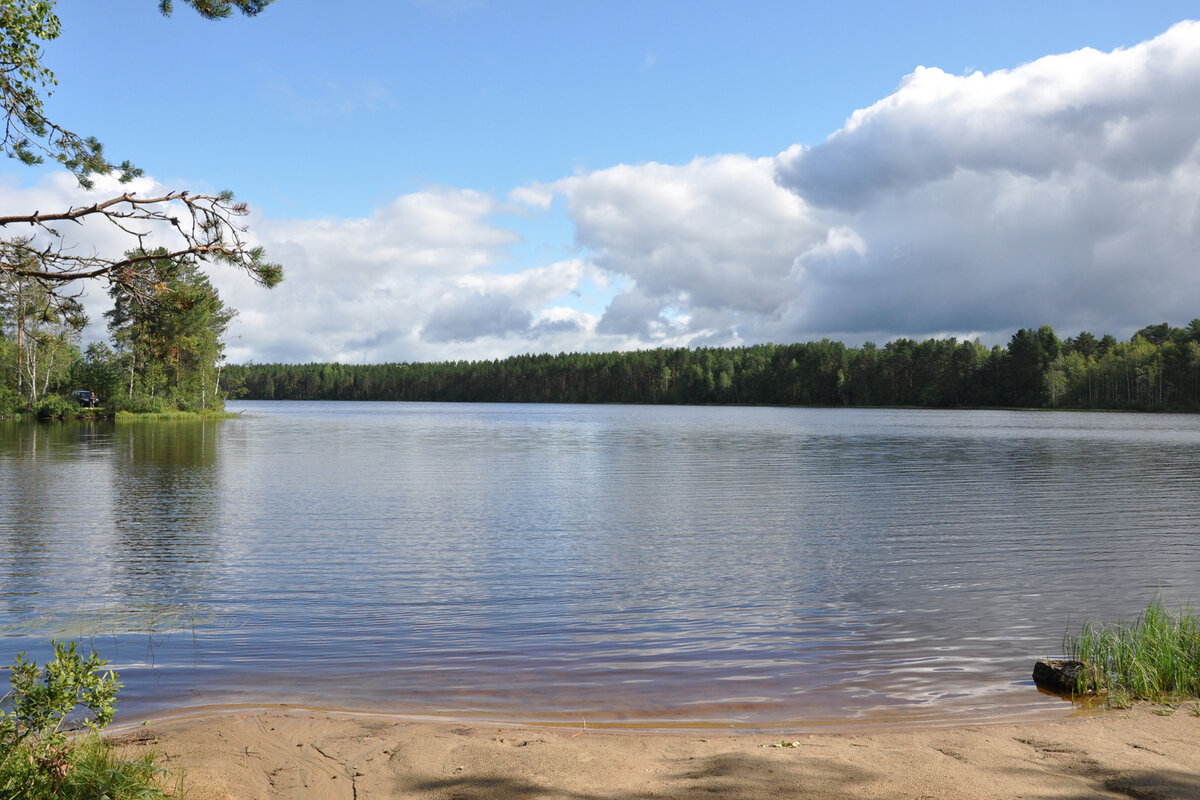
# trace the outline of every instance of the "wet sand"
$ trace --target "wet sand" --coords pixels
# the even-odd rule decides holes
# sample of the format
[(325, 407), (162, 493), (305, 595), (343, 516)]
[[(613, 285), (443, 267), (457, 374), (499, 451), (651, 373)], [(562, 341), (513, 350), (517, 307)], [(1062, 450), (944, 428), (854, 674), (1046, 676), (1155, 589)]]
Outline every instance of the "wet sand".
[(206, 713), (157, 721), (113, 734), (131, 753), (156, 748), (166, 769), (184, 772), (188, 797), (197, 800), (277, 798), (492, 800), (646, 800), (672, 798), (956, 798), (1029, 798), (1063, 800), (1099, 798), (1200, 800), (1200, 719), (1191, 700), (1169, 715), (1150, 705), (1053, 721), (786, 735), (710, 730), (654, 730), (539, 727), (423, 720), (285, 708)]

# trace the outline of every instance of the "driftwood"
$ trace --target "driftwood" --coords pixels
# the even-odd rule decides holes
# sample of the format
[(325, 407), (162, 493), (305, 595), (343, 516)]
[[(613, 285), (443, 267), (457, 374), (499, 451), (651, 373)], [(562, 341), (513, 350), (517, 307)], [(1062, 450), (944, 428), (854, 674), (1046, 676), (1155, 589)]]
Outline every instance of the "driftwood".
[(1085, 661), (1047, 659), (1037, 661), (1034, 666), (1032, 677), (1037, 686), (1048, 691), (1069, 695), (1095, 692), (1099, 685), (1097, 669)]

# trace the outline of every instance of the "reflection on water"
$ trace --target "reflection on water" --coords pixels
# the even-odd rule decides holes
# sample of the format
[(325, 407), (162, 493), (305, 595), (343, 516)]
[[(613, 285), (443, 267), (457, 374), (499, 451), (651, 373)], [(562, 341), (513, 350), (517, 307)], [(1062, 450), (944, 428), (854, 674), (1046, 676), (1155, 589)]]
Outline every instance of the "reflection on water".
[(220, 702), (312, 702), (361, 708), (544, 720), (729, 722), (756, 725), (878, 718), (914, 719), (1065, 711), (1061, 702), (1034, 692), (1028, 678), (1034, 658), (1057, 653), (1064, 630), (1088, 617), (1132, 617), (1158, 592), (1171, 604), (1191, 598), (1200, 565), (1197, 417), (998, 412), (310, 403), (244, 403), (242, 417), (216, 422), (0, 426), (0, 660), (24, 648), (40, 655), (49, 634), (88, 637), (123, 669), (125, 714)]
[(214, 471), (217, 422), (159, 422), (128, 425), (91, 421), (67, 424), (0, 424), (0, 461), (6, 478), (0, 492), (4, 521), (0, 526), (0, 596), (9, 627), (25, 628), (30, 634), (83, 637), (116, 631), (155, 631), (178, 626), (177, 619), (194, 617), (191, 599), (218, 543), (210, 523), (220, 494), (215, 491)]

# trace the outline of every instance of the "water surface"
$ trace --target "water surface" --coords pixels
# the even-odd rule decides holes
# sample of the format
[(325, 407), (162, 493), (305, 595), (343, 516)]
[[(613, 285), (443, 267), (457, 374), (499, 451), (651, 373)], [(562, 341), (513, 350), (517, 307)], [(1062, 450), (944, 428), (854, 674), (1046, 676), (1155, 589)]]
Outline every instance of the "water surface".
[(121, 669), (125, 718), (193, 705), (278, 702), (530, 721), (808, 725), (869, 719), (908, 721), (1067, 713), (1069, 704), (1037, 692), (1028, 680), (1034, 658), (1058, 653), (1063, 631), (1089, 617), (1130, 617), (1158, 593), (1171, 604), (1192, 599), (1200, 572), (1200, 417), (1080, 413), (451, 404), (246, 402), (231, 405), (241, 416), (229, 420), (0, 426), (0, 662), (23, 649), (43, 657), (49, 636), (85, 637)]

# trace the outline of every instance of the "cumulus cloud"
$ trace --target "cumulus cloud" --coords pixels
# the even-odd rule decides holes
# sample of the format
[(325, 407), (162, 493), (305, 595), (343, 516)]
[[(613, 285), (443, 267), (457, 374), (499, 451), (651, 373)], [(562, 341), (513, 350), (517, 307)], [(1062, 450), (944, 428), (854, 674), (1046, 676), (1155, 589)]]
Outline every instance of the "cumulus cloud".
[(597, 326), (598, 333), (644, 340), (661, 339), (663, 330), (670, 324), (662, 317), (660, 303), (638, 292), (626, 292), (616, 296), (609, 304)]
[(1194, 316), (1200, 273), (1194, 266), (1200, 228), (1200, 23), (1181, 23), (1154, 40), (1110, 53), (1086, 50), (1048, 57), (1010, 70), (956, 77), (935, 68), (916, 68), (891, 95), (851, 115), (845, 126), (814, 147), (795, 146), (773, 159), (731, 155), (699, 158), (686, 165), (622, 165), (530, 188), (530, 198), (548, 206), (547, 192), (563, 195), (580, 243), (597, 266), (631, 282), (629, 288), (612, 300), (595, 330), (646, 343), (726, 344), (832, 336), (853, 342), (902, 336), (977, 335), (1001, 341), (1017, 327), (1048, 322), (1069, 334), (1083, 328), (1124, 333), (1156, 319), (1182, 322)]
[[(516, 233), (495, 223), (493, 216), (508, 209), (485, 192), (439, 188), (405, 195), (365, 219), (294, 221), (260, 220), (255, 226), (271, 256), (285, 264), (285, 283), (268, 294), (231, 281), (228, 287), (239, 308), (270, 309), (258, 317), (241, 316), (241, 335), (254, 352), (266, 352), (281, 360), (295, 360), (295, 354), (309, 353), (303, 360), (378, 361), (452, 358), (468, 352), (477, 358), (523, 351), (539, 345), (539, 316), (551, 302), (573, 291), (588, 269), (580, 260), (568, 260), (544, 266), (506, 271), (510, 247), (520, 240)], [(297, 320), (296, 324), (279, 325), (281, 320)]]
[[(496, 356), (550, 345), (581, 344), (579, 338), (595, 327), (586, 315), (566, 316), (554, 310), (554, 301), (573, 292), (580, 281), (596, 271), (578, 259), (504, 272), (509, 249), (520, 237), (491, 219), (505, 208), (488, 194), (442, 187), (404, 195), (364, 219), (278, 220), (252, 214), (249, 223), (251, 242), (265, 246), (269, 258), (285, 265), (285, 282), (271, 291), (264, 290), (243, 274), (218, 265), (208, 271), (226, 304), (240, 311), (230, 330), (227, 350), (230, 361), (374, 361)], [(102, 199), (128, 189), (147, 196), (167, 189), (149, 177), (123, 187), (102, 178), (95, 192), (83, 192), (69, 174), (51, 174), (35, 186), (21, 187), (11, 180), (0, 183), (0, 210), (16, 213), (58, 210)], [(66, 228), (65, 246), (77, 250), (119, 253), (135, 244), (130, 238), (102, 225)], [(105, 339), (103, 312), (110, 306), (102, 283), (86, 286), (85, 304), (93, 323), (87, 339)]]
[[(725, 311), (723, 336), (740, 337), (739, 325), (756, 326), (762, 318), (770, 318), (797, 289), (790, 276), (796, 258), (823, 238), (824, 231), (801, 197), (776, 185), (774, 159), (729, 155), (697, 159), (683, 166), (656, 164), (624, 165), (564, 179), (549, 187), (563, 195), (579, 241), (599, 268), (632, 280), (635, 287), (612, 300), (597, 331), (637, 335), (652, 343), (675, 333), (660, 313), (667, 307), (682, 315), (700, 309)], [(712, 333), (692, 328), (697, 336)]]
[(794, 148), (780, 160), (781, 181), (815, 204), (857, 210), (886, 193), (900, 193), (953, 176), (956, 172), (1009, 173), (1047, 180), (1086, 164), (1124, 181), (1165, 175), (1193, 155), (1200, 118), (1200, 55), (1198, 23), (1181, 23), (1151, 42), (1106, 54), (1090, 49), (1044, 58), (1018, 68), (962, 77), (950, 75), (937, 68), (920, 67), (904, 79), (894, 94), (852, 115), (844, 127), (815, 148)]
[(953, 76), (936, 69), (917, 69), (891, 96), (853, 114), (845, 126), (814, 148), (795, 147), (778, 157), (780, 183), (808, 201), (826, 225), (854, 237), (853, 248), (816, 248), (798, 261), (805, 286), (782, 313), (782, 332), (882, 331), (894, 334), (929, 334), (942, 331), (1002, 331), (1047, 321), (1071, 333), (1081, 328), (1122, 331), (1160, 318), (1182, 323), (1198, 313), (1192, 299), (1200, 286), (1193, 255), (1200, 240), (1200, 24), (1183, 22), (1152, 41), (1108, 54), (1089, 50), (1048, 57), (1017, 68), (985, 75)]
[(857, 342), (901, 336), (976, 335), (1001, 341), (1017, 327), (1048, 322), (1070, 334), (1082, 328), (1121, 333), (1161, 318), (1182, 323), (1198, 313), (1189, 303), (1200, 288), (1194, 257), (1200, 236), (1200, 23), (1181, 23), (1154, 40), (1110, 53), (1087, 50), (1049, 57), (1008, 70), (955, 77), (935, 68), (916, 68), (889, 97), (852, 114), (844, 126), (815, 147), (797, 145), (771, 159), (731, 155), (695, 159), (686, 165), (623, 165), (529, 187), (526, 202), (549, 206), (548, 192), (565, 197), (577, 240), (597, 266), (626, 281), (628, 287), (610, 302), (595, 331), (641, 343), (729, 344), (831, 337)]
[(423, 326), (422, 338), (435, 343), (453, 340), (465, 340), (472, 341), (483, 336), (501, 336), (528, 331), (534, 317), (531, 312), (515, 306), (512, 298), (508, 296), (476, 292), (468, 294), (456, 294), (447, 298), (434, 309)]

